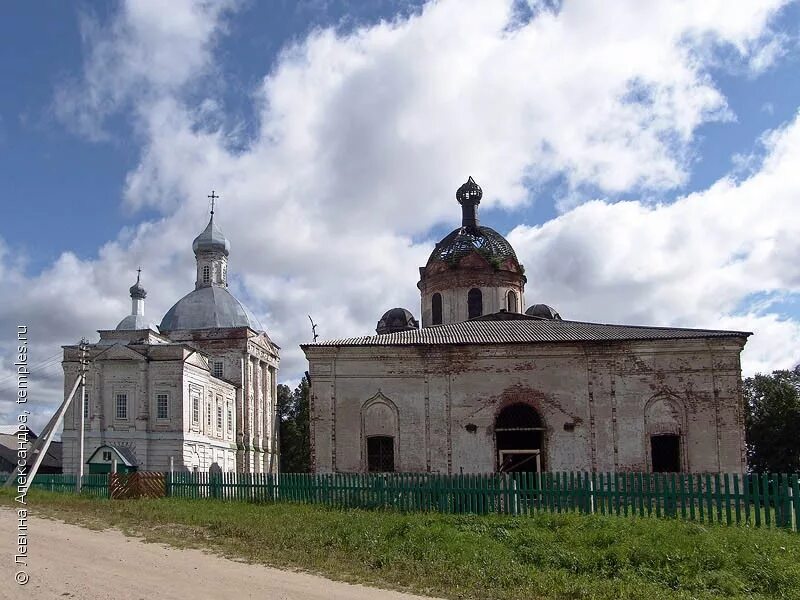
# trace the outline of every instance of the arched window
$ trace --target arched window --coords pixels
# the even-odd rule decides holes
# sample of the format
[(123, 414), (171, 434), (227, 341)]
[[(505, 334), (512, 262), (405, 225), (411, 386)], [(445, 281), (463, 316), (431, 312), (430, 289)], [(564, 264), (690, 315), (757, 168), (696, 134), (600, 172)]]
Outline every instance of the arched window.
[(477, 288), (473, 288), (468, 293), (468, 318), (480, 317), (483, 313), (482, 294), (481, 290)]
[(528, 404), (522, 403), (516, 403), (505, 407), (498, 415), (495, 421), (495, 429), (498, 464), (498, 470), (502, 472), (523, 471), (533, 472), (542, 470), (542, 454), (544, 447), (544, 436), (545, 428), (538, 412)]
[(442, 298), (440, 293), (434, 293), (431, 300), (432, 306), (432, 324), (437, 325), (442, 324)]
[(208, 265), (204, 265), (202, 271), (202, 275), (203, 283), (209, 283), (210, 281), (210, 268)]
[(516, 292), (509, 290), (507, 298), (507, 308), (508, 312), (514, 312), (514, 313), (518, 312), (518, 300)]

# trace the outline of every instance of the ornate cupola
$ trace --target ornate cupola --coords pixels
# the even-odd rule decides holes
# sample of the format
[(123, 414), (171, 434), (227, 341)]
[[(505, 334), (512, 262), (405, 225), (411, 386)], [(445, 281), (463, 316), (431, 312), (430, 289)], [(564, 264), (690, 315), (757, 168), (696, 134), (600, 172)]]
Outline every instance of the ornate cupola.
[(192, 247), (197, 263), (197, 277), (194, 290), (182, 298), (171, 307), (164, 316), (159, 327), (162, 333), (193, 330), (248, 327), (254, 331), (263, 331), (263, 327), (247, 308), (228, 291), (227, 270), (230, 244), (214, 221), (214, 201), (219, 197), (212, 190), (211, 199), (211, 216), (207, 226), (193, 241)]
[(524, 269), (518, 261), (513, 248), (503, 236), (491, 228), (479, 225), (477, 208), (482, 198), (482, 188), (470, 177), (456, 192), (456, 198), (462, 208), (462, 225), (443, 238), (434, 248), (425, 267), (420, 267), (420, 280), (418, 284), (421, 294), (423, 327), (462, 321), (503, 310), (518, 313), (524, 312)]
[(197, 276), (195, 290), (203, 287), (216, 286), (227, 288), (227, 264), (230, 247), (229, 242), (214, 221), (214, 200), (218, 197), (213, 190), (210, 197), (212, 201), (209, 221), (206, 227), (193, 241), (192, 248), (196, 258), (197, 266)]
[(131, 314), (125, 317), (116, 327), (116, 331), (131, 330), (142, 330), (149, 329), (154, 331), (158, 331), (155, 325), (145, 320), (144, 303), (147, 293), (140, 281), (141, 269), (137, 269), (137, 279), (134, 285), (129, 288), (132, 305)]

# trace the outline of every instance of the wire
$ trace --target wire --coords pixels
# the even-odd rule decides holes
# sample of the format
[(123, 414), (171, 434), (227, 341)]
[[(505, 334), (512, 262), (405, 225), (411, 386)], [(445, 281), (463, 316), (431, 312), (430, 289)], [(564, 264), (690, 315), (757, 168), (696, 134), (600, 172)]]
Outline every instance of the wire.
[[(62, 355), (60, 352), (48, 358), (28, 369), (28, 373), (33, 373), (51, 367), (60, 362)], [(19, 377), (19, 372), (0, 379), (0, 386), (7, 381)]]

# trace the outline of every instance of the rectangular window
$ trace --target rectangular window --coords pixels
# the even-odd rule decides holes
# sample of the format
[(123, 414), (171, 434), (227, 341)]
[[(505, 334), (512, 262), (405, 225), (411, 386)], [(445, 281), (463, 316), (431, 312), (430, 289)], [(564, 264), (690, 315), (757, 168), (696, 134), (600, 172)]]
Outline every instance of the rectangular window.
[(230, 403), (228, 403), (227, 408), (227, 430), (229, 434), (232, 433), (232, 423), (233, 425), (232, 411)]
[(223, 409), (222, 405), (218, 403), (217, 406), (217, 430), (220, 434), (221, 433), (223, 428)]
[(223, 361), (214, 361), (212, 364), (212, 375), (217, 378), (222, 378), (224, 373), (223, 368)]
[(210, 432), (212, 422), (213, 396), (209, 395), (206, 413), (207, 417), (207, 427)]
[(116, 419), (124, 420), (128, 418), (128, 412), (127, 395), (125, 392), (120, 394), (116, 394)]
[(192, 423), (199, 423), (200, 413), (200, 400), (199, 395), (193, 394), (191, 399), (192, 403)]
[(652, 472), (680, 472), (680, 438), (678, 435), (666, 434), (664, 435), (655, 435), (651, 436), (651, 448)]
[(169, 419), (169, 398), (168, 394), (164, 393), (158, 393), (156, 396), (157, 419)]
[(112, 459), (111, 452), (109, 451), (103, 451), (103, 460), (107, 462), (110, 462)]
[(368, 472), (394, 472), (394, 438), (390, 436), (374, 436), (367, 438), (367, 459)]
[(88, 418), (89, 416), (89, 394), (88, 390), (84, 387), (83, 404), (83, 414), (84, 418)]

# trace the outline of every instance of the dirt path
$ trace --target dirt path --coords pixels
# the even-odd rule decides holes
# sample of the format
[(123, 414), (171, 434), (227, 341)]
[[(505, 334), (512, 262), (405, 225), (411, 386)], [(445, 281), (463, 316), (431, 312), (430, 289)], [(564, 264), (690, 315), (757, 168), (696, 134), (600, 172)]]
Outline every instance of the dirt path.
[(42, 518), (30, 517), (28, 536), (30, 581), (24, 587), (15, 583), (16, 513), (8, 508), (0, 509), (0, 599), (44, 599), (71, 598), (83, 600), (153, 600), (192, 599), (329, 600), (423, 600), (423, 597), (332, 581), (318, 576), (241, 563), (191, 549), (177, 549), (128, 537), (116, 530), (96, 531)]

